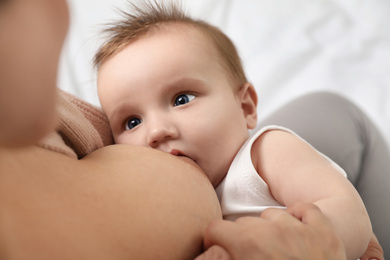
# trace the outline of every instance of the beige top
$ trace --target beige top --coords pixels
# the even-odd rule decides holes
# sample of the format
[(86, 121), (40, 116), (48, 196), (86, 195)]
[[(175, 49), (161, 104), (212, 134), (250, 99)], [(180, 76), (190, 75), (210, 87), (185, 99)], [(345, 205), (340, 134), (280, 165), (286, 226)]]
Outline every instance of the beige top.
[(98, 108), (72, 95), (61, 90), (59, 90), (57, 101), (57, 108), (59, 116), (59, 123), (55, 131), (52, 132), (39, 142), (38, 146), (67, 155), (71, 157), (80, 159), (81, 158), (97, 149), (107, 145), (113, 144), (113, 140), (108, 120), (103, 112)]

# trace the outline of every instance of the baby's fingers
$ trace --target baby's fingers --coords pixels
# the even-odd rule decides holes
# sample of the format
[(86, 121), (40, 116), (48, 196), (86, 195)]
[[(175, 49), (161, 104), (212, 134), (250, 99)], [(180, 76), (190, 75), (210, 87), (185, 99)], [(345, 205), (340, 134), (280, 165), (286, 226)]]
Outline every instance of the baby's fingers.
[(374, 233), (373, 232), (367, 249), (363, 256), (359, 259), (364, 260), (375, 260), (373, 259), (380, 260), (384, 260), (384, 254), (383, 250), (376, 237)]

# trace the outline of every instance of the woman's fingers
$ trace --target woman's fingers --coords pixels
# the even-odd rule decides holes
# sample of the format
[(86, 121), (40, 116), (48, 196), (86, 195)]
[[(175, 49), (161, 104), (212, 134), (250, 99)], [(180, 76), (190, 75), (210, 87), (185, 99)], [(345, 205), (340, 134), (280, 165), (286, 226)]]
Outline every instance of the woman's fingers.
[(233, 260), (233, 259), (226, 250), (222, 247), (217, 245), (214, 245), (209, 248), (203, 253), (194, 259), (197, 260)]
[(208, 249), (215, 244), (220, 245), (225, 248), (230, 248), (234, 246), (235, 242), (235, 237), (238, 235), (240, 227), (235, 223), (230, 221), (220, 220), (214, 220), (209, 226), (206, 231), (206, 234), (204, 238), (204, 249)]
[(216, 245), (223, 247), (233, 260), (245, 259), (247, 260), (254, 259), (311, 259), (334, 260), (338, 259), (342, 260), (346, 259), (344, 250), (341, 241), (335, 234), (331, 228), (329, 221), (314, 204), (304, 203), (292, 207), (286, 211), (274, 208), (268, 209), (259, 217), (247, 217), (239, 218), (234, 222), (219, 220), (212, 223), (208, 228), (205, 235), (204, 243), (205, 249), (210, 249)]
[(309, 203), (300, 203), (287, 207), (286, 212), (293, 216), (302, 222), (306, 224), (312, 224), (320, 226), (319, 224), (325, 225), (330, 227), (330, 222), (326, 216), (322, 214), (322, 213), (319, 207), (318, 208), (315, 204)]
[(207, 249), (214, 245), (218, 245), (224, 248), (231, 257), (231, 259), (244, 259), (248, 260), (253, 259), (258, 259), (262, 257), (266, 257), (267, 250), (262, 249), (267, 246), (264, 242), (265, 235), (262, 235), (262, 231), (267, 226), (266, 221), (256, 217), (244, 217), (235, 222), (219, 220), (212, 223), (207, 230), (204, 241), (204, 245)]

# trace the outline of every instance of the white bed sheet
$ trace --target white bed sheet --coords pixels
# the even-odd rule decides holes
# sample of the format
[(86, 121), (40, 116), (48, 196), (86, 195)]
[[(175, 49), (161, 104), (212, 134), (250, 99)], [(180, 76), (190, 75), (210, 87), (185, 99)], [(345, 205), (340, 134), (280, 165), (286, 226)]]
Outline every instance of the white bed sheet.
[[(219, 27), (232, 39), (239, 51), (249, 79), (257, 89), (259, 100), (259, 117), (265, 116), (286, 102), (302, 94), (318, 90), (327, 90), (341, 93), (353, 100), (373, 119), (390, 143), (390, 1), (385, 0), (204, 0), (182, 0), (183, 5), (190, 15), (203, 19)], [(64, 49), (59, 68), (59, 87), (99, 106), (96, 92), (96, 75), (92, 67), (93, 56), (101, 41), (99, 34), (103, 24), (117, 19), (115, 8), (127, 9), (128, 0), (69, 0), (71, 15), (70, 31)]]

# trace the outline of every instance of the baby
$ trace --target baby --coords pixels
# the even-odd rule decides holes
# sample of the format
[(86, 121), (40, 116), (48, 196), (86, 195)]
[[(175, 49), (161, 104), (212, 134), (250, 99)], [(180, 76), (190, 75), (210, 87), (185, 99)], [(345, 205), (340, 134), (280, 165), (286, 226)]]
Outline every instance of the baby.
[(257, 127), (257, 97), (254, 86), (247, 80), (235, 47), (226, 35), (217, 28), (204, 22), (187, 17), (176, 5), (163, 6), (150, 4), (143, 7), (135, 7), (135, 14), (125, 14), (124, 20), (108, 28), (111, 37), (96, 54), (95, 63), (98, 69), (98, 89), (101, 105), (109, 120), (116, 143), (150, 147), (195, 162), (205, 173), (217, 191), (225, 218), (233, 220), (241, 216), (258, 215), (266, 208), (288, 206), (302, 202), (315, 203), (329, 219), (343, 242), (348, 259), (358, 259), (365, 251), (372, 231), (369, 218), (361, 199), (340, 168), (288, 129), (276, 126), (264, 127), (250, 137), (248, 130)]

